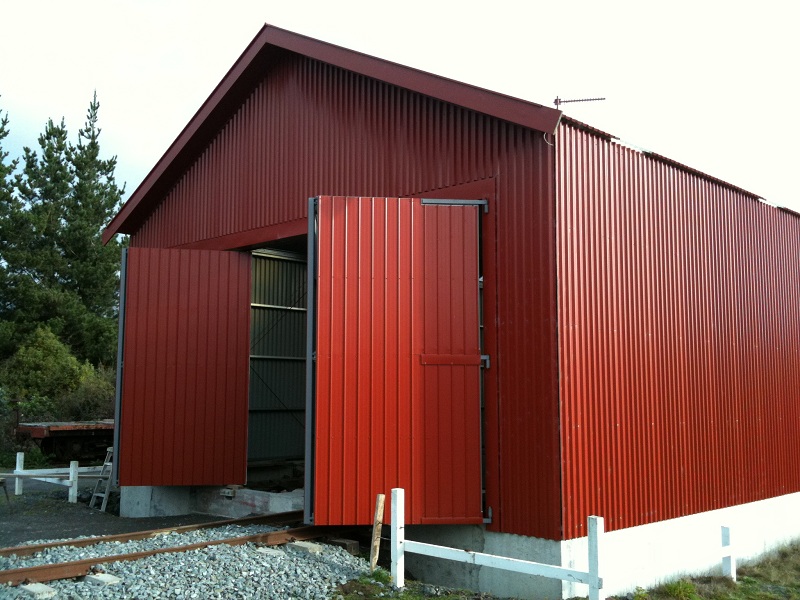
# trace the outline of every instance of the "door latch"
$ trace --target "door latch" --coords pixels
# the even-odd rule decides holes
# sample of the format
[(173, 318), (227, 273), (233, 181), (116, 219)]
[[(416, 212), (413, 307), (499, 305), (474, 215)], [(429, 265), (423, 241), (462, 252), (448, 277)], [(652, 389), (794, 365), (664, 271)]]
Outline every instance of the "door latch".
[(486, 354), (488, 355), (481, 355), (481, 366), (486, 369), (488, 370), (490, 367), (490, 355)]

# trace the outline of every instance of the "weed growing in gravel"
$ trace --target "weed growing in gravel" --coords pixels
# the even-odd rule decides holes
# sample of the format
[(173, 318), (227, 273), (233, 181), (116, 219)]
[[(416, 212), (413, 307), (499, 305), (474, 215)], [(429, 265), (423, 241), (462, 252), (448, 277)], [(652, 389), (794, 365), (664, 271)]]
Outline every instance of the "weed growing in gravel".
[(397, 590), (392, 586), (390, 573), (384, 569), (378, 568), (374, 573), (365, 575), (339, 586), (339, 592), (333, 595), (333, 600), (360, 600), (382, 598), (386, 598), (398, 600), (426, 600), (432, 597), (441, 598), (445, 600), (490, 600), (495, 597), (490, 595), (461, 590), (451, 590), (408, 580), (406, 587), (401, 590)]
[(652, 591), (652, 596), (660, 598), (668, 598), (676, 600), (700, 600), (695, 586), (689, 579), (681, 579), (676, 581), (663, 584)]

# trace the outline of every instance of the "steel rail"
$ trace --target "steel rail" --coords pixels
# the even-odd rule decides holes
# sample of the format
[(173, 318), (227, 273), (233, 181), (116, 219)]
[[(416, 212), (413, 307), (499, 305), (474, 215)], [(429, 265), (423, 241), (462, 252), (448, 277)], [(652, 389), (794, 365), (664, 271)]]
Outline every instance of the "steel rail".
[(53, 580), (80, 577), (89, 574), (95, 565), (116, 562), (133, 561), (159, 554), (183, 552), (220, 544), (239, 545), (250, 543), (259, 543), (265, 545), (277, 545), (292, 541), (314, 539), (340, 531), (338, 527), (304, 526), (298, 528), (202, 542), (180, 546), (112, 556), (98, 557), (62, 563), (47, 564), (0, 571), (0, 584), (17, 585), (28, 582), (37, 582), (42, 583)]
[(205, 529), (234, 525), (256, 524), (277, 525), (285, 525), (301, 521), (303, 514), (302, 510), (270, 515), (260, 515), (180, 526), (148, 530), (144, 530), (118, 534), (67, 540), (37, 544), (0, 548), (0, 556), (28, 556), (47, 549), (66, 546), (83, 547), (105, 542), (121, 542), (139, 540), (169, 533), (182, 533)]

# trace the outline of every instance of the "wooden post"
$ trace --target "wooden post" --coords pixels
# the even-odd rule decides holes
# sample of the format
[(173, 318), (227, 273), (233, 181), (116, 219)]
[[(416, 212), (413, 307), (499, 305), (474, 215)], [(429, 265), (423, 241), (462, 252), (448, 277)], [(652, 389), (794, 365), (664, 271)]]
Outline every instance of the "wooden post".
[(731, 543), (730, 527), (722, 526), (721, 530), (722, 546), (722, 573), (724, 577), (729, 577), (733, 582), (737, 582), (736, 563), (735, 555)]
[(375, 572), (379, 555), (381, 534), (384, 514), (385, 494), (378, 494), (376, 498), (376, 504), (375, 508), (370, 559), (370, 565), (371, 573)]
[(70, 464), (69, 476), (70, 486), (68, 497), (68, 501), (71, 503), (77, 503), (78, 485), (79, 480), (78, 473), (78, 461), (71, 461)]
[[(18, 452), (16, 456), (16, 464), (15, 473), (21, 473), (24, 469), (24, 452)], [(23, 494), (23, 478), (16, 478), (15, 483), (15, 495), (19, 496)]]
[(603, 590), (603, 582), (600, 575), (601, 563), (601, 543), (604, 530), (604, 521), (603, 517), (593, 516), (588, 516), (588, 551), (589, 573), (592, 579), (589, 588), (589, 600), (605, 600), (605, 594)]
[(398, 588), (404, 588), (404, 509), (404, 488), (394, 488), (391, 492), (391, 578), (394, 586)]

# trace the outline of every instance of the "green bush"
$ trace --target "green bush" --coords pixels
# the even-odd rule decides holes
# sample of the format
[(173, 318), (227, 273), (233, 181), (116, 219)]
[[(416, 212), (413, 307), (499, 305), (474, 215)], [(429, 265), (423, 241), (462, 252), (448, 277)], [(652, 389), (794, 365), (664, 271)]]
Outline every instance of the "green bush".
[(0, 368), (0, 385), (4, 388), (9, 398), (19, 400), (20, 420), (55, 420), (59, 412), (56, 400), (76, 390), (82, 381), (91, 375), (93, 368), (87, 363), (81, 364), (71, 353), (69, 349), (47, 328), (38, 328), (27, 340)]
[(47, 459), (31, 441), (17, 440), (14, 430), (17, 422), (58, 421), (75, 421), (114, 418), (115, 374), (113, 369), (101, 366), (96, 369), (88, 363), (80, 363), (63, 343), (48, 329), (43, 327), (36, 330), (14, 354), (0, 365), (0, 462), (5, 466), (14, 466), (16, 451), (26, 451), (26, 463), (46, 463)]
[(74, 420), (78, 421), (114, 418), (115, 396), (115, 373), (112, 369), (102, 366), (97, 369), (92, 368), (80, 381), (77, 388), (63, 396), (58, 405), (59, 418), (65, 420)]

